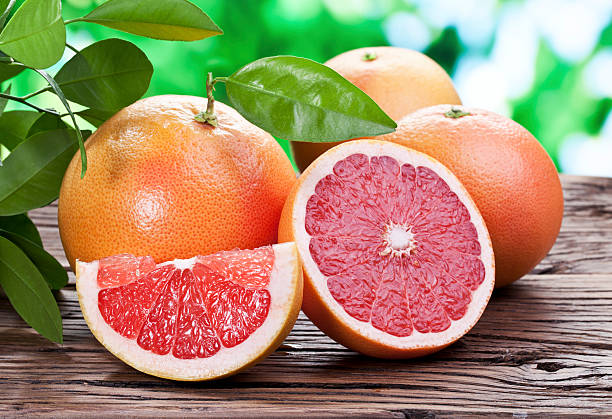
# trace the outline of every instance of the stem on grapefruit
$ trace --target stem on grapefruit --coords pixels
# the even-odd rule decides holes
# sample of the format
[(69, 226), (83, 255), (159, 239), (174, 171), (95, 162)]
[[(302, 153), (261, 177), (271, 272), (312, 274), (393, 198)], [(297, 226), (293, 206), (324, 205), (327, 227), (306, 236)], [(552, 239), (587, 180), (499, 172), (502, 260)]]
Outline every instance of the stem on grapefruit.
[(207, 96), (207, 107), (205, 112), (201, 112), (197, 114), (194, 118), (195, 120), (200, 122), (207, 123), (215, 128), (218, 125), (217, 118), (214, 112), (214, 98), (213, 93), (214, 89), (214, 85), (219, 79), (213, 79), (212, 73), (210, 71), (207, 76), (206, 88)]
[(364, 61), (372, 61), (376, 59), (377, 57), (376, 53), (370, 51), (366, 51), (362, 57), (363, 62)]
[(457, 119), (464, 116), (468, 116), (472, 114), (471, 113), (455, 107), (453, 107), (443, 115), (450, 118)]

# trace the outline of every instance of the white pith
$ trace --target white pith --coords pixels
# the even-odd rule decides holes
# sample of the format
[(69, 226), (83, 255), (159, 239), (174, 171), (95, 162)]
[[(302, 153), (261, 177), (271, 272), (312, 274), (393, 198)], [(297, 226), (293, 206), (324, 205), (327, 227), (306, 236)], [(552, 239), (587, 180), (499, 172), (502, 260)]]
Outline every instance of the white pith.
[[(485, 308), (494, 286), (494, 258), (489, 236), (482, 218), (475, 205), (460, 182), (445, 166), (424, 154), (394, 143), (368, 140), (357, 140), (341, 144), (319, 157), (304, 174), (303, 182), (295, 198), (292, 216), (294, 235), (305, 271), (315, 291), (340, 321), (358, 334), (395, 348), (406, 349), (442, 346), (454, 341), (469, 331), (478, 320)], [(332, 296), (327, 285), (327, 277), (322, 274), (313, 259), (309, 249), (310, 237), (305, 228), (306, 203), (314, 193), (318, 182), (333, 171), (333, 166), (340, 160), (357, 153), (365, 154), (369, 157), (378, 156), (389, 156), (395, 158), (400, 165), (407, 163), (416, 166), (424, 166), (432, 169), (445, 180), (452, 191), (456, 193), (468, 210), (472, 221), (476, 229), (481, 247), (481, 259), (485, 268), (485, 277), (483, 282), (472, 295), (466, 314), (460, 319), (452, 322), (450, 327), (443, 332), (431, 333), (421, 333), (415, 330), (407, 337), (394, 336), (373, 327), (371, 323), (358, 320), (346, 313), (344, 309)], [(394, 239), (389, 230), (385, 238), (389, 246), (382, 252), (386, 254), (406, 251), (393, 249), (391, 243)], [(410, 237), (404, 236), (399, 241), (404, 242)]]
[[(296, 319), (289, 319), (295, 299), (296, 289), (300, 286), (301, 274), (295, 243), (273, 244), (274, 262), (268, 288), (271, 298), (268, 315), (263, 324), (242, 343), (231, 348), (222, 347), (219, 352), (208, 358), (186, 359), (175, 358), (172, 354), (158, 355), (141, 348), (134, 339), (125, 338), (116, 332), (105, 322), (98, 308), (98, 293), (100, 289), (97, 283), (98, 262), (84, 263), (77, 260), (77, 291), (83, 315), (95, 337), (113, 354), (138, 370), (161, 377), (188, 381), (214, 378), (230, 374), (258, 358), (284, 330), (286, 323)], [(165, 264), (173, 263), (181, 268), (193, 266), (194, 259), (173, 261)]]
[(385, 249), (380, 254), (383, 256), (390, 254), (396, 256), (409, 255), (416, 247), (416, 243), (411, 227), (395, 224), (391, 222), (386, 226), (386, 230), (383, 239), (386, 245)]

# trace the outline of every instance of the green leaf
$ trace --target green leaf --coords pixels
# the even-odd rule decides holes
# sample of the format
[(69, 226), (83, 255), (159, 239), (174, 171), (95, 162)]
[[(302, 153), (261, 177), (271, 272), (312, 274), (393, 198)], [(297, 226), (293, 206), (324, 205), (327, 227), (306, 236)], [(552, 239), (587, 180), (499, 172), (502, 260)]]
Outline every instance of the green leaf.
[(106, 111), (97, 109), (89, 108), (75, 113), (93, 125), (98, 127), (108, 119), (113, 116), (115, 112), (111, 111)]
[(77, 148), (74, 130), (63, 129), (57, 130), (40, 132), (27, 139), (16, 147), (6, 159), (0, 169), (0, 215), (13, 215), (22, 213), (45, 205), (57, 198), (64, 173)]
[[(1, 98), (0, 96), (0, 116), (4, 111), (4, 110), (6, 107), (8, 100), (7, 98)], [(9, 95), (11, 90), (11, 85), (9, 84), (3, 93)]]
[(221, 79), (226, 82), (227, 95), (232, 104), (245, 118), (275, 136), (294, 141), (337, 141), (360, 137), (379, 135), (395, 131), (396, 123), (386, 115), (374, 101), (361, 90), (328, 67), (308, 59), (289, 56), (278, 56), (259, 59), (245, 66), (226, 79)]
[(4, 237), (0, 237), (0, 283), (13, 307), (21, 317), (44, 337), (55, 342), (62, 343), (62, 322), (58, 306), (46, 282), (33, 263), (18, 246)]
[(77, 134), (77, 139), (79, 147), (81, 159), (81, 178), (84, 177), (86, 171), (87, 165), (87, 160), (86, 153), (84, 145), (84, 141), (81, 130), (80, 130), (76, 121), (75, 115), (72, 111), (68, 102), (62, 90), (54, 79), (54, 78), (44, 71), (40, 70), (34, 70), (38, 73), (47, 81), (56, 95), (60, 100), (63, 104), (65, 108), (68, 112), (72, 121)]
[(67, 124), (57, 115), (46, 113), (42, 113), (38, 119), (33, 123), (28, 132), (26, 138), (31, 136), (39, 132), (59, 129), (63, 129), (68, 128)]
[(39, 232), (33, 223), (25, 213), (12, 216), (0, 217), (0, 229), (17, 234), (42, 247), (42, 241)]
[(35, 243), (20, 235), (0, 229), (0, 235), (10, 240), (12, 243), (17, 245), (35, 265), (51, 289), (58, 290), (64, 287), (68, 282), (68, 275), (66, 271), (58, 261), (54, 257), (44, 250), (42, 246)]
[(5, 112), (0, 115), (0, 143), (6, 146), (9, 150), (13, 150), (17, 145), (27, 138), (27, 133), (34, 122), (39, 118), (41, 114), (34, 111), (14, 110)]
[(10, 150), (2, 144), (0, 144), (0, 168), (2, 165), (2, 161), (6, 159), (10, 154)]
[(0, 27), (1, 29), (4, 25), (16, 1), (17, 0), (0, 0), (0, 10), (2, 13), (0, 16)]
[(185, 0), (109, 0), (98, 7), (84, 17), (75, 20), (95, 23), (130, 33), (147, 37), (166, 40), (193, 41), (224, 33), (200, 8), (190, 2)]
[(17, 65), (12, 64), (0, 63), (0, 82), (2, 82), (11, 78), (15, 76), (25, 69), (25, 67)]
[(62, 56), (65, 48), (66, 34), (64, 23), (61, 14), (61, 0), (26, 0), (16, 12), (6, 25), (0, 34), (0, 50), (10, 56), (28, 66), (39, 69), (49, 67), (57, 62)]
[(109, 111), (116, 111), (139, 99), (147, 91), (153, 71), (152, 65), (146, 56), (140, 49), (130, 42), (118, 39), (107, 39), (95, 43), (87, 47), (74, 56), (60, 69), (55, 78), (67, 99), (89, 107)]
[[(12, 64), (5, 62), (0, 61), (0, 82), (7, 80), (15, 76), (25, 69), (25, 67), (17, 64)], [(0, 52), (0, 59), (7, 59), (9, 58), (5, 53)]]

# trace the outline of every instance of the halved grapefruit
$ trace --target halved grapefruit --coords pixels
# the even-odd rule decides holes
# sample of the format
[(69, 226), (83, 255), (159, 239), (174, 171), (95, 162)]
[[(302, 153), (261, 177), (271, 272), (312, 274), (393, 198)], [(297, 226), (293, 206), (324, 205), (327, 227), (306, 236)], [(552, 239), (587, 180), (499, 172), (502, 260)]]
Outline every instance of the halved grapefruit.
[(465, 188), (447, 168), (427, 155), (393, 143), (371, 140), (359, 140), (344, 143), (324, 153), (302, 174), (285, 204), (279, 228), (279, 239), (296, 243), (304, 271), (304, 297), (302, 310), (324, 332), (339, 343), (367, 355), (386, 358), (408, 358), (428, 354), (444, 348), (468, 332), (478, 320), (486, 307), (494, 285), (494, 260), (490, 239), (484, 221)]
[(207, 380), (231, 375), (259, 361), (276, 349), (290, 332), (298, 316), (302, 297), (302, 275), (297, 256), (296, 246), (292, 242), (249, 250), (237, 250), (156, 264), (151, 257), (137, 257), (127, 254), (113, 256), (89, 263), (76, 262), (77, 290), (83, 315), (92, 333), (111, 353), (138, 370), (158, 377), (187, 381)]

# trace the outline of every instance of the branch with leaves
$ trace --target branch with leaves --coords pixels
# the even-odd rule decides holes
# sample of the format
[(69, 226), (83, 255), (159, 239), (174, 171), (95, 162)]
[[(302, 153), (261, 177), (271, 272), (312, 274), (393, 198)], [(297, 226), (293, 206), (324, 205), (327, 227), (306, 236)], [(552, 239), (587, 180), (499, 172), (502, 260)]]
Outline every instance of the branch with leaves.
[[(86, 176), (87, 162), (85, 142), (90, 132), (79, 130), (76, 115), (97, 127), (119, 110), (142, 97), (148, 88), (154, 69), (144, 52), (130, 42), (118, 39), (105, 39), (80, 50), (66, 44), (66, 25), (93, 23), (153, 39), (193, 41), (220, 34), (221, 30), (204, 12), (187, 0), (109, 0), (83, 17), (65, 21), (61, 18), (61, 0), (27, 0), (11, 15), (16, 0), (0, 0), (0, 28), (0, 82), (6, 82), (23, 71), (34, 71), (44, 78), (48, 86), (20, 97), (10, 94), (10, 84), (0, 95), (0, 130), (4, 135), (0, 140), (0, 285), (20, 316), (47, 339), (62, 342), (62, 326), (60, 313), (52, 292), (66, 285), (69, 278), (62, 266), (44, 250), (37, 229), (27, 216), (27, 211), (47, 205), (57, 198), (64, 173), (74, 154), (80, 150), (82, 176)], [(215, 83), (225, 83), (228, 97), (233, 107), (251, 122), (278, 137), (296, 141), (335, 141), (393, 132), (396, 125), (365, 93), (326, 66), (304, 58), (277, 55), (256, 60), (227, 77), (207, 77), (208, 108), (193, 117), (200, 122), (215, 125), (213, 90)], [(45, 92), (54, 92), (65, 108), (65, 112), (39, 107), (30, 100)], [(66, 47), (76, 53), (53, 77), (44, 70), (58, 62), (64, 53)], [(8, 100), (24, 104), (33, 109), (3, 112)], [(70, 103), (82, 105), (87, 108), (73, 113)]]

